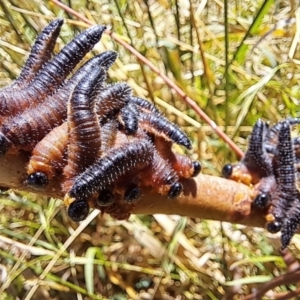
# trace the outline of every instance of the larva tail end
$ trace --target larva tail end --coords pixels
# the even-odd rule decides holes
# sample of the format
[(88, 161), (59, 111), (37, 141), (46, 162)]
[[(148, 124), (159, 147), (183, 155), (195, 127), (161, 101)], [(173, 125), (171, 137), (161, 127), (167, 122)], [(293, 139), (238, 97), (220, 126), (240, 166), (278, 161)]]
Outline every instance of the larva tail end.
[(57, 27), (61, 27), (63, 25), (64, 21), (64, 19), (62, 18), (58, 18), (56, 19), (51, 22), (50, 22), (48, 26), (50, 26), (50, 25), (55, 28)]
[(45, 187), (48, 183), (49, 182), (48, 178), (46, 174), (42, 172), (37, 172), (30, 174), (27, 178), (27, 184), (33, 187), (37, 188), (41, 188)]
[(68, 215), (73, 222), (78, 222), (82, 221), (87, 218), (90, 208), (87, 202), (85, 201), (73, 201), (68, 208)]
[(189, 150), (192, 150), (192, 146), (191, 141), (187, 138), (188, 139), (181, 144)]

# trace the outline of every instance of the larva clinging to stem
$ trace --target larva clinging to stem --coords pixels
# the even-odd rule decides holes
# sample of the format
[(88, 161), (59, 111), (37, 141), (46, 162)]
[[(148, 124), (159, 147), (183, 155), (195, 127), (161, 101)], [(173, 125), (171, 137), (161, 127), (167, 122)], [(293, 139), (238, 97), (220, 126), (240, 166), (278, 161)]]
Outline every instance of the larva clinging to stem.
[(140, 112), (139, 117), (139, 126), (146, 131), (155, 135), (164, 137), (167, 141), (172, 141), (180, 145), (182, 145), (188, 149), (193, 148), (190, 141), (186, 134), (173, 123), (168, 120), (160, 114), (146, 113)]
[(5, 90), (0, 93), (0, 115), (2, 118), (6, 116), (12, 116), (19, 113), (29, 107), (32, 107), (44, 101), (44, 99), (60, 87), (62, 83), (65, 79), (75, 67), (80, 60), (85, 56), (100, 39), (106, 27), (97, 25), (88, 29), (79, 35), (63, 48), (60, 53), (55, 56), (38, 74), (27, 87), (21, 90), (13, 90), (8, 93)]
[(268, 133), (269, 129), (266, 123), (259, 119), (254, 125), (252, 133), (250, 137), (248, 149), (243, 159), (238, 163), (234, 165), (229, 164), (225, 165), (222, 171), (225, 178), (228, 178), (233, 180), (242, 182), (248, 185), (252, 184), (256, 184), (263, 177), (267, 177), (272, 174), (273, 170), (272, 165), (272, 159), (267, 152), (265, 148), (265, 140)]
[(63, 191), (68, 192), (73, 183), (74, 178), (95, 162), (101, 155), (101, 130), (96, 108), (96, 100), (100, 92), (104, 87), (106, 77), (106, 73), (103, 68), (99, 69), (95, 68), (89, 75), (81, 80), (74, 90), (70, 98), (68, 105), (68, 135), (69, 139), (68, 150), (68, 158), (67, 165), (64, 169), (64, 174), (65, 180), (63, 184)]
[(285, 218), (289, 216), (289, 209), (292, 205), (294, 200), (298, 197), (298, 192), (296, 186), (296, 171), (294, 165), (294, 154), (290, 131), (290, 127), (287, 122), (283, 122), (282, 126), (278, 134), (278, 144), (277, 149), (278, 153), (278, 157), (276, 157), (277, 171), (278, 174), (275, 174), (276, 182), (276, 187), (275, 191), (271, 195), (271, 206), (269, 210), (269, 214), (266, 216), (267, 220), (267, 229), (271, 232), (278, 232), (282, 227)]
[(55, 94), (49, 97), (42, 103), (32, 108), (28, 108), (22, 113), (14, 117), (6, 119), (0, 128), (0, 155), (4, 155), (7, 150), (11, 148), (15, 151), (22, 150), (31, 151), (38, 142), (49, 132), (55, 127), (60, 125), (67, 118), (67, 102), (74, 88), (82, 78), (86, 77), (96, 68), (102, 67), (108, 69), (115, 60), (118, 55), (114, 52), (108, 51), (96, 56), (85, 63)]
[(132, 91), (131, 87), (127, 84), (123, 82), (107, 86), (101, 93), (97, 102), (97, 111), (101, 124), (104, 124), (107, 120), (115, 117), (124, 106), (128, 103), (130, 95), (131, 95)]
[[(153, 155), (153, 145), (147, 140), (138, 140), (137, 140), (126, 143), (122, 146), (115, 149), (112, 149), (108, 155), (97, 161), (85, 171), (76, 178), (73, 185), (65, 198), (65, 204), (69, 207), (68, 212), (70, 218), (74, 220), (73, 215), (76, 216), (76, 220), (83, 219), (87, 216), (80, 212), (83, 206), (88, 207), (87, 201), (93, 194), (98, 193), (105, 189), (120, 178), (133, 170), (141, 170), (150, 166)], [(86, 208), (84, 212), (88, 211)]]
[(201, 165), (199, 161), (193, 161), (189, 158), (186, 156), (176, 153), (172, 151), (172, 142), (168, 141), (166, 141), (163, 137), (159, 136), (155, 136), (157, 137), (154, 137), (154, 141), (155, 147), (160, 155), (161, 155), (163, 159), (169, 162), (174, 170), (175, 170), (179, 177), (184, 178), (188, 178), (197, 176), (200, 173), (201, 169)]
[(68, 140), (68, 130), (67, 121), (61, 125), (55, 128), (42, 139), (35, 147), (32, 152), (27, 168), (27, 175), (28, 173), (27, 184), (28, 184), (36, 188), (40, 188), (46, 186), (51, 179), (57, 174), (62, 172), (62, 170), (66, 163), (66, 155)]
[(30, 54), (20, 74), (17, 79), (13, 81), (11, 85), (1, 90), (0, 91), (8, 91), (14, 89), (22, 88), (26, 87), (37, 74), (45, 65), (51, 58), (56, 41), (63, 23), (63, 19), (56, 19), (49, 23), (38, 36), (34, 44), (31, 49)]

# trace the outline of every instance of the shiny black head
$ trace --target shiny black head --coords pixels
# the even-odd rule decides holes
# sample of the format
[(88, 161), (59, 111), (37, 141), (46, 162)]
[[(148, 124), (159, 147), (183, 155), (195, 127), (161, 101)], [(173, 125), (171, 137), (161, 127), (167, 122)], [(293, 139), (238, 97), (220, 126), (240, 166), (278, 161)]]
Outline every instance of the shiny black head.
[(78, 200), (80, 201), (76, 201), (72, 202), (68, 208), (68, 215), (73, 222), (79, 222), (86, 219), (89, 213), (90, 208), (89, 207), (88, 203), (86, 201)]
[(272, 222), (268, 222), (266, 225), (266, 229), (271, 233), (275, 233), (279, 232), (282, 228), (282, 223), (278, 221), (274, 221)]
[(194, 170), (192, 176), (193, 177), (197, 176), (201, 171), (202, 167), (200, 162), (198, 161), (194, 161), (193, 164), (193, 168)]
[(139, 200), (141, 196), (141, 190), (138, 186), (134, 184), (127, 189), (124, 194), (124, 200), (129, 203), (135, 202)]
[(10, 143), (8, 139), (6, 138), (4, 134), (0, 132), (0, 157), (4, 156), (9, 149), (10, 147)]
[(97, 199), (97, 203), (100, 207), (104, 207), (112, 205), (115, 200), (115, 197), (111, 191), (107, 189), (105, 189), (101, 191)]
[(177, 198), (180, 194), (182, 192), (183, 188), (182, 184), (178, 182), (177, 182), (173, 184), (170, 189), (168, 196), (168, 198), (173, 199)]
[(30, 174), (27, 179), (27, 184), (36, 188), (40, 188), (45, 187), (48, 183), (48, 178), (46, 174), (42, 172), (36, 172), (31, 174)]
[(222, 171), (222, 175), (226, 178), (228, 178), (232, 175), (233, 169), (233, 168), (231, 164), (227, 164), (223, 167)]
[(270, 198), (270, 194), (268, 193), (261, 193), (254, 199), (253, 204), (254, 206), (260, 208), (264, 208), (269, 204)]

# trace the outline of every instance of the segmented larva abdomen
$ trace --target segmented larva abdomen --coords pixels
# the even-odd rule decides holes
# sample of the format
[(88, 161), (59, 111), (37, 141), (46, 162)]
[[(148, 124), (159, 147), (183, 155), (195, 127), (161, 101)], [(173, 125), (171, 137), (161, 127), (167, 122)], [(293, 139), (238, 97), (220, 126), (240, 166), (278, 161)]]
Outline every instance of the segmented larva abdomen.
[(166, 119), (163, 115), (159, 114), (159, 115), (144, 113), (141, 112), (139, 118), (139, 123), (140, 127), (146, 131), (155, 135), (156, 136), (163, 136), (166, 140), (171, 141), (184, 146), (188, 149), (192, 148), (191, 142), (185, 133), (178, 127), (173, 123)]
[(120, 110), (123, 107), (128, 103), (132, 90), (126, 83), (119, 83), (108, 86), (104, 89), (99, 96), (97, 107), (97, 111), (100, 120), (102, 124), (106, 122), (106, 120), (111, 118), (115, 116)]
[(265, 177), (271, 175), (273, 171), (272, 164), (272, 160), (269, 155), (266, 151), (264, 147), (265, 140), (266, 134), (267, 136), (268, 129), (267, 125), (260, 119), (258, 119), (253, 128), (249, 143), (248, 149), (245, 156), (241, 162), (247, 167), (254, 183), (258, 182), (260, 178)]
[(140, 171), (150, 166), (153, 156), (153, 145), (147, 140), (134, 140), (136, 141), (129, 142), (116, 149), (112, 149), (108, 155), (96, 162), (84, 172), (77, 177), (67, 197), (71, 197), (74, 201), (82, 200), (86, 200), (94, 194), (104, 189), (123, 176), (129, 173), (133, 170)]
[(295, 198), (294, 201), (292, 208), (289, 210), (287, 218), (284, 220), (283, 227), (281, 233), (281, 242), (282, 246), (281, 248), (282, 250), (286, 248), (289, 244), (290, 243), (292, 238), (296, 232), (299, 227), (300, 221), (300, 203), (299, 198)]
[(199, 162), (197, 162), (200, 165), (195, 165), (196, 162), (194, 162), (189, 158), (187, 156), (181, 155), (172, 151), (172, 142), (167, 141), (162, 137), (155, 137), (155, 146), (158, 152), (163, 158), (165, 160), (169, 162), (178, 175), (179, 176), (183, 178), (189, 178), (199, 174), (198, 173), (201, 171), (201, 166)]
[(0, 95), (0, 116), (11, 116), (19, 113), (29, 107), (32, 107), (43, 101), (49, 95), (59, 88), (64, 80), (74, 68), (77, 64), (92, 48), (99, 40), (106, 27), (104, 26), (93, 26), (82, 33), (75, 38), (67, 45), (53, 58), (33, 80), (29, 86), (21, 90), (16, 91), (12, 91), (7, 94), (4, 90)]
[(57, 39), (62, 25), (63, 25), (64, 19), (56, 19), (48, 24), (38, 36), (33, 46), (32, 46), (30, 54), (19, 76), (13, 83), (10, 88), (23, 88), (29, 84), (39, 71), (43, 69), (46, 63), (51, 59), (55, 45)]
[(277, 184), (275, 193), (275, 197), (272, 197), (270, 213), (267, 217), (267, 229), (272, 232), (272, 229), (275, 233), (281, 229), (281, 236), (282, 250), (286, 248), (299, 227), (300, 223), (300, 209), (299, 192), (297, 188), (296, 175), (297, 177), (297, 171), (295, 163), (294, 142), (291, 137), (290, 126), (293, 121), (297, 124), (299, 119), (289, 119), (280, 123), (278, 127), (278, 139), (276, 163), (278, 167), (278, 171), (275, 175)]
[(114, 144), (112, 144), (112, 147), (105, 152), (107, 153), (102, 153), (102, 156), (109, 154), (109, 153), (113, 148), (117, 148), (122, 146), (130, 141), (130, 140), (127, 135), (123, 132), (119, 130), (117, 130), (116, 135), (114, 139)]
[(158, 152), (154, 148), (153, 158), (150, 167), (144, 170), (141, 175), (141, 181), (143, 185), (150, 187), (155, 191), (163, 195), (167, 195), (169, 192), (172, 185), (179, 180), (178, 176), (167, 160), (163, 159)]
[(295, 188), (295, 171), (294, 167), (295, 155), (294, 155), (292, 139), (291, 140), (290, 125), (286, 122), (284, 122), (281, 129), (278, 134), (278, 156), (279, 164), (278, 173), (280, 174), (278, 182), (280, 186), (283, 193), (291, 193)]
[(259, 119), (255, 124), (252, 132), (250, 137), (248, 149), (243, 159), (238, 163), (233, 165), (229, 164), (225, 165), (222, 171), (225, 178), (231, 179), (240, 182), (242, 182), (248, 185), (255, 184), (259, 182), (261, 178), (269, 176), (273, 173), (272, 159), (267, 152), (265, 141), (269, 129), (266, 123)]
[(276, 196), (275, 199), (272, 199), (270, 213), (273, 214), (276, 220), (281, 221), (287, 216), (290, 217), (290, 212), (288, 211), (291, 206), (293, 202), (297, 197), (296, 180), (296, 171), (294, 167), (294, 157), (293, 146), (291, 138), (290, 129), (288, 122), (283, 122), (282, 126), (278, 134), (278, 147), (277, 145), (278, 157), (276, 158), (278, 161), (278, 178), (276, 178), (277, 186)]
[(155, 107), (155, 105), (145, 99), (139, 97), (131, 96), (129, 101), (132, 103), (133, 103), (139, 107), (142, 111), (148, 113), (161, 114), (160, 110), (159, 109)]
[[(81, 79), (90, 75), (93, 69), (102, 67), (108, 68), (117, 57), (115, 52), (105, 52), (89, 60), (74, 74), (70, 80), (52, 96), (48, 97), (44, 102), (32, 108), (27, 109), (22, 113), (14, 117), (5, 120), (0, 129), (2, 133), (10, 143), (10, 146), (15, 150), (21, 150), (31, 151), (38, 142), (49, 132), (55, 127), (60, 125), (67, 118), (67, 103), (71, 93)], [(6, 140), (0, 140), (0, 154), (4, 154), (3, 148), (8, 146), (2, 144), (6, 142)]]
[(298, 165), (299, 164), (300, 152), (300, 137), (296, 137), (292, 139), (293, 143), (294, 152), (295, 156), (295, 161)]
[(83, 78), (75, 88), (68, 105), (68, 128), (69, 134), (68, 157), (68, 161), (67, 165), (64, 169), (65, 182), (63, 184), (63, 189), (66, 193), (71, 186), (74, 178), (97, 160), (101, 154), (101, 132), (99, 120), (95, 109), (96, 99), (102, 88), (103, 88), (106, 77), (106, 72), (102, 69), (95, 68), (88, 77)]
[(55, 128), (42, 139), (35, 147), (32, 152), (27, 168), (28, 179), (28, 183), (34, 186), (39, 186), (39, 180), (42, 176), (44, 178), (42, 186), (46, 185), (56, 174), (61, 173), (63, 168), (66, 164), (66, 156), (68, 140), (68, 130), (67, 121), (61, 125)]
[(136, 133), (138, 129), (138, 123), (139, 113), (138, 109), (134, 103), (129, 102), (128, 104), (121, 109), (120, 115), (119, 120), (120, 118), (120, 122), (123, 126), (127, 134), (132, 135)]
[(101, 154), (105, 154), (109, 151), (114, 147), (117, 135), (118, 128), (116, 127), (118, 126), (116, 121), (115, 120), (111, 120), (103, 125), (101, 128)]

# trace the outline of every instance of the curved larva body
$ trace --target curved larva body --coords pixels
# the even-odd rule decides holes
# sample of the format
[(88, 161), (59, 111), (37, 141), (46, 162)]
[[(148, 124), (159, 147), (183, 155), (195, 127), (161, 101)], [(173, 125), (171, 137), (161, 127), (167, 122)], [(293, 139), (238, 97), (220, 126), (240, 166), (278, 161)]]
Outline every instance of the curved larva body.
[(108, 86), (104, 89), (99, 96), (97, 103), (97, 111), (101, 124), (105, 123), (108, 119), (113, 118), (120, 110), (123, 107), (128, 103), (132, 90), (126, 83), (119, 83)]
[(296, 232), (299, 227), (300, 221), (300, 207), (299, 194), (294, 200), (294, 202), (291, 208), (289, 209), (288, 216), (284, 221), (283, 226), (281, 233), (281, 239), (282, 247), (280, 248), (284, 249), (288, 246), (292, 238)]
[(155, 139), (154, 143), (157, 150), (164, 160), (168, 161), (179, 176), (183, 178), (189, 178), (196, 175), (195, 172), (194, 163), (187, 156), (181, 155), (172, 151), (172, 142), (167, 141), (162, 137), (155, 137)]
[(273, 173), (272, 163), (272, 159), (266, 151), (264, 147), (264, 143), (268, 130), (266, 123), (259, 119), (258, 119), (253, 128), (252, 133), (250, 137), (248, 149), (246, 153), (244, 158), (242, 159), (241, 164), (244, 164), (247, 168), (252, 178), (252, 182), (256, 183), (263, 177), (267, 177)]
[(61, 50), (62, 51), (52, 59), (33, 80), (28, 87), (21, 90), (11, 91), (9, 93), (4, 90), (0, 95), (0, 116), (12, 116), (17, 114), (29, 107), (32, 107), (40, 103), (48, 96), (60, 87), (65, 78), (67, 77), (77, 64), (92, 48), (99, 40), (106, 27), (102, 26), (93, 26), (79, 35)]
[[(65, 121), (62, 125), (56, 127), (43, 138), (34, 148), (27, 167), (27, 173), (30, 180), (28, 183), (38, 188), (35, 178), (35, 174), (44, 174), (42, 175), (45, 179), (46, 184), (57, 174), (63, 173), (62, 172), (67, 163), (68, 133), (68, 125)], [(122, 145), (126, 142), (128, 142), (126, 135), (118, 131), (116, 121), (106, 123), (101, 129), (101, 153), (104, 157), (113, 147)]]
[(34, 44), (31, 49), (30, 54), (19, 76), (12, 84), (9, 88), (13, 88), (13, 89), (26, 87), (37, 74), (39, 72), (44, 68), (45, 64), (49, 62), (53, 54), (54, 47), (60, 31), (61, 27), (63, 24), (63, 19), (56, 19), (48, 24), (38, 36)]
[(103, 88), (106, 77), (106, 72), (102, 69), (94, 69), (90, 74), (79, 82), (70, 98), (68, 106), (68, 130), (69, 134), (68, 155), (68, 161), (67, 165), (64, 169), (64, 174), (65, 180), (63, 184), (63, 191), (68, 192), (73, 182), (73, 179), (99, 158), (101, 154), (101, 130), (98, 116), (95, 109), (96, 99), (102, 88)]
[(129, 102), (128, 104), (121, 109), (120, 115), (119, 120), (120, 118), (120, 122), (123, 126), (127, 134), (132, 135), (136, 133), (138, 129), (138, 125), (139, 111), (137, 107), (134, 103)]
[(272, 160), (271, 156), (268, 154), (265, 148), (265, 140), (269, 131), (269, 129), (266, 123), (259, 119), (255, 124), (252, 131), (249, 142), (248, 149), (243, 159), (239, 163), (232, 165), (225, 165), (222, 172), (226, 179), (227, 178), (240, 182), (242, 182), (248, 185), (255, 184), (259, 182), (261, 178), (270, 176), (273, 173)]
[(139, 97), (131, 96), (130, 98), (130, 102), (136, 105), (144, 112), (148, 113), (161, 114), (161, 113), (157, 107), (153, 104), (145, 99)]
[(295, 201), (298, 201), (298, 193), (296, 185), (296, 171), (294, 165), (294, 160), (295, 160), (292, 141), (290, 131), (290, 127), (288, 122), (284, 122), (278, 133), (278, 145), (277, 147), (278, 157), (276, 157), (277, 171), (275, 175), (276, 181), (276, 188), (275, 192), (271, 194), (271, 206), (269, 210), (269, 214), (267, 216), (267, 229), (271, 232), (280, 230), (283, 225), (283, 232), (289, 232), (290, 236), (288, 234), (282, 235), (282, 244), (284, 248), (288, 245), (294, 233), (291, 234), (291, 224), (288, 229), (286, 226), (286, 219), (294, 219), (294, 221), (299, 220), (294, 225), (296, 231), (300, 220), (298, 215), (294, 216), (292, 212), (298, 212), (298, 209), (293, 208)]
[(294, 155), (293, 148), (290, 131), (290, 127), (288, 123), (284, 123), (282, 127), (278, 134), (278, 145), (277, 149), (278, 153), (278, 177), (276, 181), (279, 188), (279, 195), (280, 201), (276, 202), (272, 200), (272, 212), (276, 218), (283, 219), (287, 212), (292, 202), (297, 196), (295, 192), (296, 186), (296, 172), (294, 168)]
[(35, 147), (32, 152), (30, 160), (27, 167), (27, 174), (31, 175), (38, 172), (43, 174), (47, 177), (48, 181), (52, 179), (55, 175), (61, 172), (66, 163), (66, 153), (68, 141), (68, 130), (67, 121), (61, 125), (55, 128), (42, 139)]
[(126, 143), (122, 146), (111, 150), (108, 155), (97, 161), (84, 172), (77, 177), (65, 200), (66, 204), (68, 204), (73, 201), (83, 200), (87, 200), (94, 194), (105, 189), (120, 178), (133, 170), (140, 171), (150, 166), (153, 156), (153, 145), (147, 140), (137, 140)]
[(163, 159), (159, 152), (154, 149), (152, 161), (151, 166), (143, 171), (140, 177), (140, 179), (143, 185), (150, 187), (155, 191), (163, 195), (167, 195), (169, 192), (173, 184), (179, 181), (179, 178), (175, 171), (167, 160)]
[(114, 120), (111, 121), (106, 123), (101, 127), (101, 154), (104, 155), (114, 147), (116, 141), (118, 128), (117, 127), (117, 122)]
[[(49, 132), (55, 127), (60, 125), (67, 118), (67, 104), (71, 93), (78, 82), (90, 74), (96, 67), (100, 68), (102, 65), (105, 69), (109, 67), (117, 57), (115, 52), (105, 52), (87, 61), (75, 74), (74, 74), (70, 80), (52, 96), (48, 97), (44, 102), (32, 108), (27, 109), (22, 113), (14, 117), (5, 120), (0, 129), (1, 133), (5, 136), (13, 150), (13, 151), (23, 149), (21, 150), (31, 151), (38, 142)], [(4, 154), (3, 148), (5, 145), (0, 140), (0, 149), (2, 154)]]
[(182, 145), (189, 149), (193, 148), (189, 139), (186, 134), (173, 123), (166, 119), (163, 115), (159, 114), (158, 115), (145, 113), (141, 112), (139, 116), (139, 126), (146, 131), (155, 135), (156, 136), (160, 136), (164, 137), (167, 141), (172, 141), (180, 145)]

